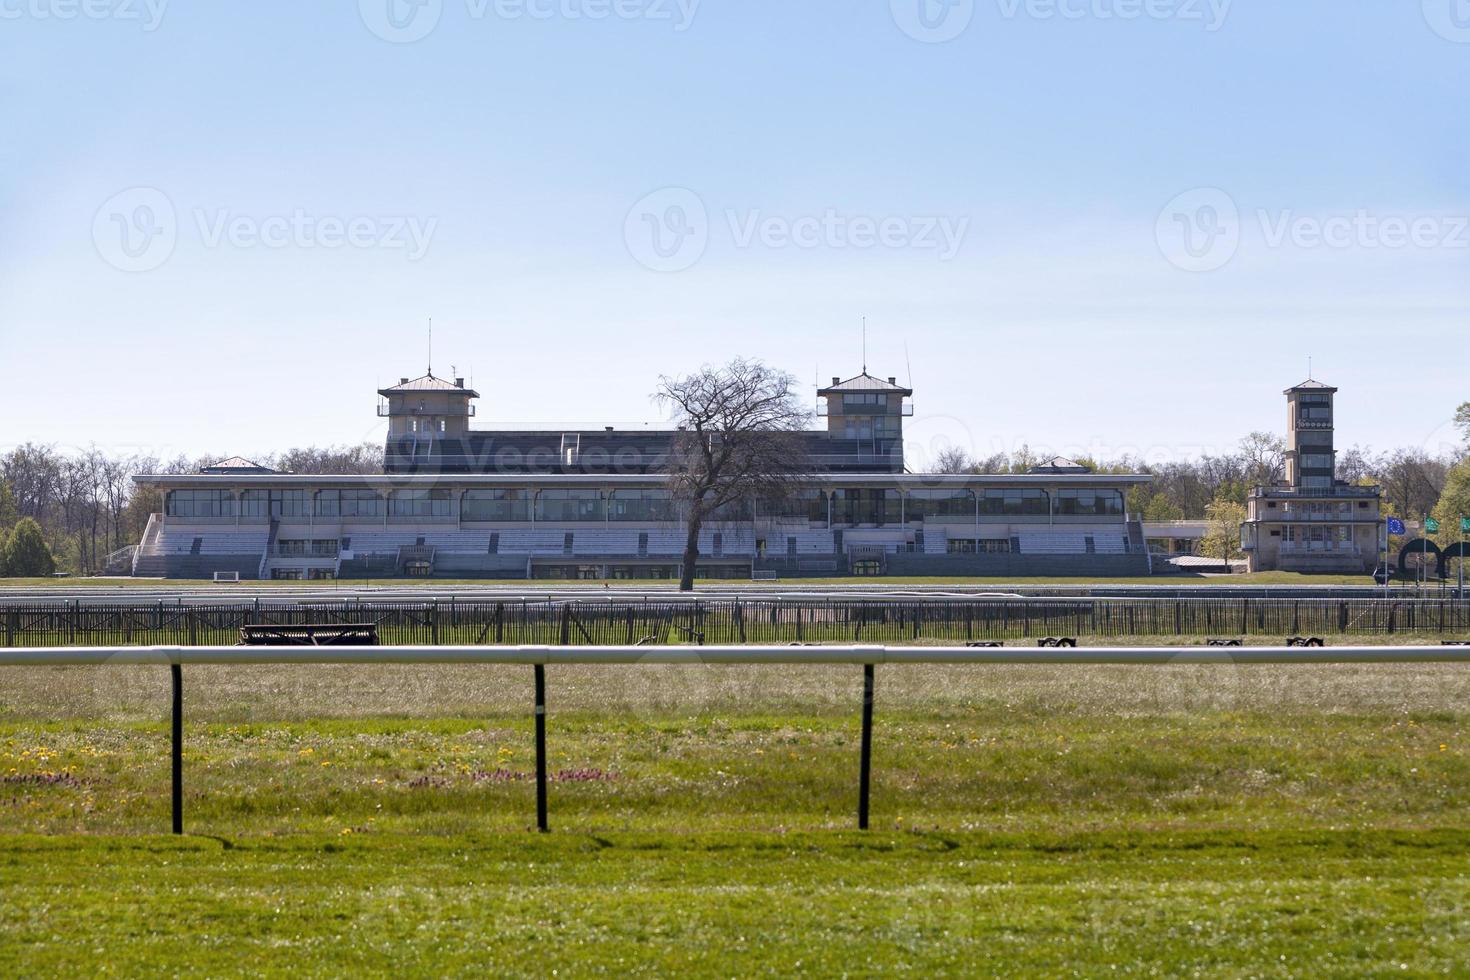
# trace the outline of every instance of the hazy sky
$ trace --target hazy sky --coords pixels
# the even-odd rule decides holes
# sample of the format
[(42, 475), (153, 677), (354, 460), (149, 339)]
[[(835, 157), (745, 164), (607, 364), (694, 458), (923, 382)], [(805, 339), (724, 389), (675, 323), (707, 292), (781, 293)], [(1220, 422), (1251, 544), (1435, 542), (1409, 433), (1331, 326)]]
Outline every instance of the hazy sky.
[(746, 0), (340, 0), (247, 4), (152, 0), (0, 0), (0, 449), (28, 440), (156, 453), (244, 453), (382, 437), (373, 388), (426, 367), (425, 319), (435, 319), (435, 372), (474, 374), (481, 427), (657, 423), (648, 395), (659, 376), (742, 355), (766, 359), (809, 383), (860, 369), (860, 317), (868, 316), (870, 371), (913, 380), (912, 457), (954, 441), (981, 455), (1026, 444), (1055, 451), (1180, 456), (1227, 448), (1246, 430), (1284, 428), (1282, 389), (1308, 374), (1339, 385), (1339, 444), (1440, 446), (1455, 405), (1469, 397), (1470, 210), (1470, 5), (1463, 0), (857, 0), (805, 3)]

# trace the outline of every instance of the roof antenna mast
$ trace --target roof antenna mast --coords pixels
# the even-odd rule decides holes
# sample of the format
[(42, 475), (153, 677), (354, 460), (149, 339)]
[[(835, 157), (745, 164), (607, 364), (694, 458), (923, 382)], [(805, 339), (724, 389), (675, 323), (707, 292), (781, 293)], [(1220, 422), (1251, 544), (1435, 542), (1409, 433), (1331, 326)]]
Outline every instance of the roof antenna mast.
[(428, 375), (432, 377), (432, 317), (428, 317)]
[(866, 316), (862, 316), (862, 374), (867, 375), (866, 352)]

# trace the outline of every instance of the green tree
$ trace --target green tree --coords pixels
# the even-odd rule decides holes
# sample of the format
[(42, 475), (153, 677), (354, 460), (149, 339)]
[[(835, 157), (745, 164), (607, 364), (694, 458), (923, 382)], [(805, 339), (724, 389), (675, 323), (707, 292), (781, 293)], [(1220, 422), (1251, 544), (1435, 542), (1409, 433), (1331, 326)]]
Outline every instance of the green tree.
[(0, 530), (8, 529), (14, 526), (18, 518), (18, 514), (13, 491), (8, 481), (0, 480)]
[(32, 518), (24, 518), (17, 523), (7, 542), (5, 552), (6, 574), (15, 577), (43, 577), (51, 575), (55, 570), (55, 561), (38, 524)]
[(1464, 402), (1458, 407), (1455, 417), (1455, 425), (1460, 429), (1463, 439), (1470, 444), (1470, 402)]
[(1442, 547), (1459, 541), (1461, 536), (1460, 527), (1461, 518), (1470, 516), (1470, 458), (1454, 466), (1447, 475), (1444, 489), (1432, 514), (1440, 522), (1441, 530), (1435, 539)]
[(7, 577), (8, 573), (7, 569), (6, 548), (9, 533), (5, 528), (0, 528), (0, 578)]
[(1151, 497), (1147, 502), (1143, 511), (1143, 520), (1149, 522), (1160, 522), (1184, 520), (1184, 511), (1162, 494), (1158, 494)]
[(1247, 520), (1247, 511), (1245, 506), (1231, 499), (1221, 497), (1209, 504), (1206, 509), (1206, 519), (1209, 523), (1209, 529), (1200, 544), (1201, 554), (1210, 557), (1219, 557), (1223, 563), (1228, 563), (1240, 550), (1241, 525)]

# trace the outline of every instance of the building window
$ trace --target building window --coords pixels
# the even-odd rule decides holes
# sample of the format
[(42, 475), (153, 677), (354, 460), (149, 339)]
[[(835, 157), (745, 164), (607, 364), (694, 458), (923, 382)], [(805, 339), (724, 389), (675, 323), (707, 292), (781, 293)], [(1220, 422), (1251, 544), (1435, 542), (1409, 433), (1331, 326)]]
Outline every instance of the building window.
[(373, 490), (350, 489), (318, 491), (316, 495), (316, 516), (334, 518), (380, 518), (384, 516), (385, 500), (381, 493)]
[(603, 496), (600, 490), (542, 490), (537, 492), (535, 500), (535, 517), (536, 521), (567, 522), (603, 521), (605, 516)]
[(819, 489), (801, 489), (779, 500), (767, 502), (761, 505), (761, 512), (777, 519), (802, 520), (825, 526), (828, 520), (828, 506), (826, 493)]
[(466, 521), (507, 522), (522, 522), (531, 520), (531, 491), (510, 488), (466, 490), (461, 499), (461, 518)]
[(1056, 494), (1056, 514), (1063, 515), (1100, 516), (1119, 515), (1123, 513), (1123, 502), (1121, 492), (1110, 490), (1061, 489)]
[(954, 489), (912, 490), (906, 494), (904, 502), (904, 516), (907, 521), (922, 521), (928, 519), (974, 519), (976, 511), (974, 492), (969, 489)]
[(308, 541), (304, 539), (277, 539), (277, 555), (283, 557), (305, 557), (308, 552)]
[(899, 499), (897, 490), (864, 488), (840, 490), (834, 492), (832, 503), (832, 519), (835, 524), (860, 524), (883, 525), (899, 517)]
[(1049, 512), (1049, 503), (1046, 493), (1039, 489), (986, 489), (980, 504), (981, 514), (1000, 516), (1046, 516)]
[(187, 518), (219, 518), (235, 516), (236, 498), (230, 490), (175, 490), (168, 493), (165, 503), (165, 514), (172, 517)]
[(308, 499), (308, 490), (245, 490), (240, 497), (240, 513), (242, 517), (252, 517), (259, 518), (304, 517), (309, 514)]
[(844, 409), (874, 409), (879, 408), (886, 409), (888, 405), (888, 398), (887, 394), (871, 393), (846, 393), (841, 396)]
[(389, 499), (389, 515), (398, 518), (418, 518), (447, 517), (451, 516), (451, 498), (450, 491), (446, 489), (394, 491)]
[(646, 522), (671, 522), (677, 520), (676, 509), (670, 492), (666, 490), (643, 489), (616, 491), (610, 495), (608, 503), (608, 520), (613, 521)]

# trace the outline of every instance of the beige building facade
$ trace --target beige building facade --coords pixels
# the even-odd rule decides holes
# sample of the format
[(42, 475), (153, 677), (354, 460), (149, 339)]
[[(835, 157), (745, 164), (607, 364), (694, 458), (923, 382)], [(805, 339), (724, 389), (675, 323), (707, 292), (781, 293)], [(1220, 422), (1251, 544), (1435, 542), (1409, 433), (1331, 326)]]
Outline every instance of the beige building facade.
[(1247, 521), (1242, 527), (1242, 547), (1248, 556), (1250, 572), (1275, 570), (1346, 574), (1371, 573), (1380, 557), (1383, 545), (1381, 489), (1375, 486), (1358, 486), (1337, 479), (1335, 444), (1335, 387), (1310, 379), (1285, 391), (1288, 407), (1285, 479), (1276, 485), (1255, 487), (1249, 496)]

